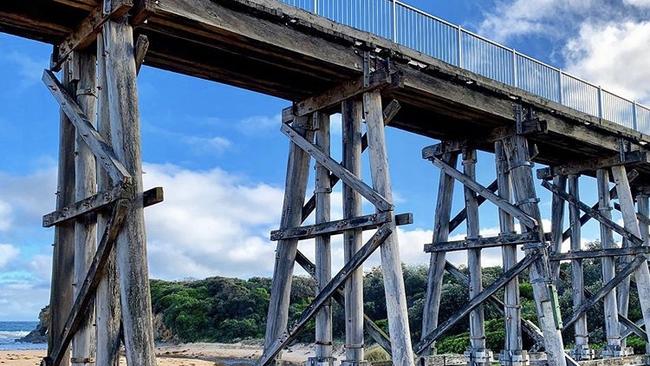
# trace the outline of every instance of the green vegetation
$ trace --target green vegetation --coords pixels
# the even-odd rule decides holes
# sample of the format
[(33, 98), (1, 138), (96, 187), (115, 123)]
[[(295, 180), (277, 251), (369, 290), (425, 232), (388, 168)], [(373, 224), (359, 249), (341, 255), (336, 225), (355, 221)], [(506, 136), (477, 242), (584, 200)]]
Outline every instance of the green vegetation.
[[(196, 281), (170, 282), (152, 280), (151, 287), (154, 313), (160, 315), (165, 326), (169, 329), (177, 340), (190, 342), (201, 341), (233, 342), (245, 339), (263, 339), (271, 282), (268, 278), (254, 278), (246, 280), (216, 277)], [(404, 275), (413, 341), (419, 340), (421, 331), (422, 311), (426, 287), (427, 271), (425, 267), (404, 266)], [(367, 273), (364, 280), (364, 306), (366, 314), (387, 331), (385, 300), (381, 270), (375, 267)], [(468, 290), (447, 273), (443, 279), (441, 311), (441, 321), (445, 320), (467, 303)], [(313, 280), (295, 276), (291, 296), (290, 323), (296, 321), (302, 311), (309, 305), (315, 294), (315, 286)], [(466, 319), (452, 328), (448, 334), (436, 344), (440, 353), (463, 353), (469, 344), (468, 323)], [(491, 305), (485, 307), (487, 346), (498, 353), (504, 341), (504, 319)], [(535, 306), (531, 286), (526, 273), (521, 276), (522, 315), (527, 319), (536, 322)], [(603, 308), (599, 306), (588, 312), (591, 343), (604, 343)], [(585, 283), (590, 291), (595, 292), (602, 286), (600, 260), (584, 260)], [(565, 281), (560, 281), (559, 291), (562, 314), (570, 314), (572, 310), (570, 284)], [(343, 309), (334, 302), (334, 334), (339, 340), (344, 337)], [(499, 266), (483, 269), (483, 281), (486, 286), (494, 281), (502, 272)], [(641, 317), (636, 291), (631, 292), (629, 317), (636, 320)], [(309, 342), (313, 340), (313, 322), (301, 335), (300, 341)], [(644, 347), (642, 340), (631, 337), (627, 344), (642, 352)], [(564, 332), (566, 342), (570, 343), (573, 338), (573, 329)], [(524, 336), (525, 348), (532, 346), (531, 340)], [(570, 264), (563, 264), (563, 272), (570, 273)], [(376, 351), (377, 357), (381, 357), (381, 352)], [(503, 296), (502, 290), (496, 296)]]

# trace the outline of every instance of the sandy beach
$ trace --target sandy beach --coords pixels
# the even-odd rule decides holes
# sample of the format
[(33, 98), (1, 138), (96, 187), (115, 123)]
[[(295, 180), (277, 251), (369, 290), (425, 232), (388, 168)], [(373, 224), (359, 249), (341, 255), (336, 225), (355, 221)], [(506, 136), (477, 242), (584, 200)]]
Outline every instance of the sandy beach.
[[(191, 344), (165, 345), (157, 346), (158, 366), (250, 366), (262, 354), (261, 345), (240, 343), (230, 344), (206, 343), (195, 343)], [(42, 359), (46, 355), (46, 350), (9, 350), (0, 352), (0, 366), (39, 366)], [(287, 361), (294, 362), (298, 365), (305, 361), (313, 352), (313, 345), (294, 345), (285, 351), (282, 358)], [(126, 365), (123, 356), (121, 364)]]

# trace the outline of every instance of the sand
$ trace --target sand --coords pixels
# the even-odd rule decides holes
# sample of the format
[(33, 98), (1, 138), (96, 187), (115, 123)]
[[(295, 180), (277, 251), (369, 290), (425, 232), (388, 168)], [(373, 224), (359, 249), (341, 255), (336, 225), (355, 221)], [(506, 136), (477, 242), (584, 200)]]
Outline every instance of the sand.
[[(229, 344), (207, 343), (193, 343), (191, 344), (167, 345), (158, 346), (156, 352), (159, 366), (241, 366), (252, 365), (255, 360), (259, 358), (262, 352), (260, 344), (247, 344), (243, 343)], [(42, 359), (45, 355), (45, 350), (17, 350), (15, 351), (0, 351), (0, 366), (39, 366)], [(295, 345), (286, 350), (283, 354), (282, 359), (299, 365), (313, 354), (313, 345)], [(121, 364), (127, 365), (123, 358)]]

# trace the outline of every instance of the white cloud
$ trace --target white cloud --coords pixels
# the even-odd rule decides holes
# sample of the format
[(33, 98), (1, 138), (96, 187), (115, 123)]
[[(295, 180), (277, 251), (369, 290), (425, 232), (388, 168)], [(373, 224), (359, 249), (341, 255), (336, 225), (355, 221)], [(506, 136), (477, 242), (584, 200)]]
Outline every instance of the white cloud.
[(209, 138), (194, 136), (182, 136), (182, 141), (187, 144), (191, 146), (198, 152), (214, 152), (221, 153), (223, 152), (232, 146), (232, 142), (224, 137), (218, 136), (213, 137)]
[(25, 88), (39, 83), (43, 70), (47, 64), (45, 62), (37, 60), (30, 56), (24, 53), (16, 51), (12, 51), (5, 54), (3, 58), (13, 63), (18, 66), (18, 73), (21, 79), (21, 88)]
[(0, 201), (0, 232), (2, 231), (6, 231), (10, 229), (12, 222), (12, 210), (11, 206), (7, 203), (1, 200)]
[(3, 269), (9, 264), (16, 260), (20, 253), (19, 249), (14, 246), (10, 244), (0, 244), (0, 269)]
[(635, 98), (646, 102), (650, 101), (650, 70), (647, 66), (647, 61), (650, 57), (650, 21), (640, 22), (633, 22), (629, 21), (622, 23), (610, 23), (597, 25), (588, 23), (582, 25), (578, 34), (567, 42), (564, 52), (567, 63), (567, 70), (581, 77), (601, 85), (607, 89), (629, 98)]
[(629, 5), (641, 8), (646, 8), (650, 7), (650, 0), (624, 0), (624, 4), (625, 3)]
[(281, 124), (282, 118), (281, 114), (270, 115), (257, 115), (245, 118), (237, 123), (237, 127), (242, 133), (250, 135), (254, 135), (262, 133), (266, 133), (270, 130), (279, 130)]

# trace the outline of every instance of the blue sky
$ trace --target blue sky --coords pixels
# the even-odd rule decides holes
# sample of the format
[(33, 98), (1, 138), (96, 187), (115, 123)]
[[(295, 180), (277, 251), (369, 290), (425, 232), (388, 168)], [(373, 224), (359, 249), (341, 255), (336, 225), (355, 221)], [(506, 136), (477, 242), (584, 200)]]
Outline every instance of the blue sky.
[[(246, 277), (271, 274), (274, 245), (267, 240), (269, 231), (278, 225), (285, 171), (288, 142), (279, 131), (280, 110), (290, 104), (286, 101), (215, 83), (144, 67), (139, 82), (146, 187), (163, 186), (166, 191), (166, 202), (146, 210), (150, 270), (152, 277), (169, 279), (198, 278), (216, 275)], [(32, 320), (48, 299), (53, 231), (40, 228), (41, 216), (54, 208), (58, 131), (58, 108), (39, 78), (47, 65), (52, 46), (0, 34), (0, 77), (6, 87), (0, 89), (0, 261), (0, 320)], [(408, 3), (474, 31), (502, 42), (523, 52), (646, 103), (650, 101), (650, 70), (645, 63), (650, 55), (650, 0), (626, 0), (616, 3), (592, 0), (484, 0), (432, 1), (414, 0)], [(392, 174), (398, 211), (415, 213), (415, 223), (400, 230), (402, 257), (406, 263), (423, 264), (429, 259), (422, 251), (422, 245), (430, 240), (439, 171), (420, 157), (420, 149), (437, 141), (389, 128), (387, 134)], [(481, 224), (484, 235), (493, 235), (498, 224), (495, 208), (487, 205), (482, 209)], [(479, 181), (488, 185), (494, 178), (492, 155), (479, 154)], [(545, 217), (550, 217), (550, 196), (540, 188), (541, 206)], [(597, 239), (597, 227), (593, 224), (585, 227), (584, 240)], [(500, 261), (499, 251), (485, 254), (485, 264), (495, 265)], [(336, 189), (333, 198), (334, 216), (340, 216), (340, 191)], [(591, 203), (595, 197), (585, 178), (584, 200)], [(342, 253), (339, 241), (335, 241), (334, 262), (340, 264)], [(461, 188), (457, 185), (454, 205), (457, 210), (462, 202)], [(459, 264), (465, 261), (463, 254), (454, 254), (451, 259)], [(340, 128), (334, 127), (333, 141), (340, 141)], [(307, 253), (312, 253), (310, 242), (300, 246)], [(455, 234), (458, 239), (464, 236), (462, 227)], [(378, 264), (378, 258), (373, 257), (369, 266)], [(340, 148), (334, 147), (334, 155), (340, 155)]]

